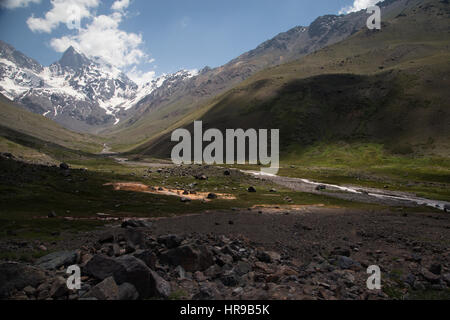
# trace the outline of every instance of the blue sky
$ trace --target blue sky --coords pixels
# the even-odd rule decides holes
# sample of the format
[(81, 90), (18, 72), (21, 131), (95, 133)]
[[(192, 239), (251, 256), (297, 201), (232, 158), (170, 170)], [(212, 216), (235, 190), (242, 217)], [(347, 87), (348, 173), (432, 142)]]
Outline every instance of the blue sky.
[[(164, 0), (160, 1), (148, 0), (52, 0), (0, 0), (0, 39), (12, 44), (16, 48), (44, 65), (48, 65), (59, 59), (63, 50), (71, 44), (88, 55), (99, 55), (107, 61), (118, 66), (124, 71), (137, 76), (144, 72), (149, 72), (147, 76), (173, 72), (183, 69), (200, 69), (207, 65), (213, 67), (219, 66), (278, 34), (298, 25), (309, 25), (316, 17), (326, 14), (336, 14), (344, 8), (358, 9), (374, 0), (226, 0)], [(74, 13), (81, 18), (80, 30), (67, 28), (68, 15)], [(76, 3), (76, 11), (72, 8)]]

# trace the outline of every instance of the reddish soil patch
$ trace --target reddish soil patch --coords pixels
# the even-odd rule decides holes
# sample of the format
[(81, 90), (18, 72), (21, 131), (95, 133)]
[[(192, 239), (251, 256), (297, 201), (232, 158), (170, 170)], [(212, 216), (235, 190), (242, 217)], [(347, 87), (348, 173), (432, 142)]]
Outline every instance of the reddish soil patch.
[[(103, 186), (113, 186), (114, 190), (118, 191), (119, 190), (128, 191), (139, 192), (180, 197), (181, 198), (185, 198), (191, 200), (212, 201), (208, 198), (209, 192), (191, 192), (183, 190), (177, 189), (170, 189), (162, 187), (155, 186), (151, 187), (141, 183), (131, 182), (121, 182), (119, 183), (108, 183)], [(230, 194), (215, 193), (217, 199), (228, 200), (233, 200), (237, 198)]]

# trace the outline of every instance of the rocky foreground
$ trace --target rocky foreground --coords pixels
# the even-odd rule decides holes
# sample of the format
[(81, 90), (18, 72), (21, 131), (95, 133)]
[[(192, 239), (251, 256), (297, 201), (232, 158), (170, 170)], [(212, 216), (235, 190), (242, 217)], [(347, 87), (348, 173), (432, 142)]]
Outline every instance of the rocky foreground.
[[(421, 255), (419, 246), (412, 254), (402, 261), (411, 271), (401, 275), (387, 259), (383, 260), (383, 290), (368, 290), (366, 286), (368, 262), (360, 258), (358, 244), (332, 248), (327, 256), (316, 253), (307, 261), (285, 252), (280, 253), (263, 249), (250, 240), (242, 237), (228, 237), (216, 234), (164, 235), (155, 236), (152, 230), (152, 223), (138, 220), (123, 221), (121, 226), (112, 227), (100, 233), (92, 234), (92, 239), (79, 249), (71, 251), (57, 251), (39, 259), (32, 265), (13, 262), (0, 263), (0, 299), (61, 300), (98, 300), (173, 299), (372, 299), (409, 298), (409, 292), (448, 292), (450, 283), (450, 271), (448, 261), (448, 251), (430, 252), (431, 257), (438, 257), (439, 264)], [(67, 286), (67, 266), (78, 265), (81, 269), (81, 290), (69, 290)], [(384, 255), (381, 250), (373, 255)]]

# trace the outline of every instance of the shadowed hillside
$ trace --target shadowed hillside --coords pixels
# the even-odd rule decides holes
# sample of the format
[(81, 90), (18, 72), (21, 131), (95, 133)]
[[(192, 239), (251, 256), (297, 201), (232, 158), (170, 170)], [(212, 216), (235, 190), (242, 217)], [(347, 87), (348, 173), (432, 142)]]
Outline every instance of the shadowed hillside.
[[(450, 97), (448, 93), (450, 65), (449, 3), (440, 1), (419, 1), (400, 14), (389, 20), (384, 20), (381, 31), (362, 30), (347, 40), (309, 55), (299, 60), (262, 71), (205, 106), (203, 114), (196, 114), (185, 119), (185, 125), (195, 119), (204, 120), (204, 127), (224, 128), (280, 128), (282, 150), (298, 149), (321, 142), (332, 143), (339, 141), (354, 142), (364, 141), (384, 144), (393, 153), (407, 154), (411, 153), (443, 155), (448, 156), (450, 131), (450, 112), (448, 108)], [(167, 134), (136, 150), (149, 155), (165, 157), (169, 156), (171, 148), (169, 129)]]
[(43, 160), (50, 161), (53, 159), (62, 159), (68, 157), (79, 157), (80, 154), (101, 152), (102, 147), (100, 138), (85, 134), (75, 133), (64, 128), (55, 122), (42, 116), (29, 112), (22, 107), (14, 104), (2, 96), (0, 96), (0, 108), (2, 115), (0, 119), (0, 143), (2, 152), (11, 152), (16, 156), (20, 156), (25, 159), (42, 161)]
[[(243, 54), (224, 65), (213, 69), (207, 67), (200, 71), (199, 75), (188, 80), (172, 83), (167, 87), (163, 86), (139, 102), (133, 110), (134, 114), (128, 120), (121, 123), (116, 127), (108, 129), (104, 132), (115, 150), (129, 150), (159, 135), (161, 131), (173, 126), (195, 112), (202, 112), (202, 108), (208, 101), (232, 88), (259, 71), (271, 67), (292, 61), (343, 40), (354, 34), (365, 27), (368, 14), (364, 11), (339, 16), (333, 15), (322, 16), (313, 21), (310, 26), (299, 26), (282, 33), (263, 43), (256, 48)], [(385, 1), (380, 4), (383, 15), (390, 18), (399, 14), (411, 3), (406, 0), (397, 0), (393, 1)]]

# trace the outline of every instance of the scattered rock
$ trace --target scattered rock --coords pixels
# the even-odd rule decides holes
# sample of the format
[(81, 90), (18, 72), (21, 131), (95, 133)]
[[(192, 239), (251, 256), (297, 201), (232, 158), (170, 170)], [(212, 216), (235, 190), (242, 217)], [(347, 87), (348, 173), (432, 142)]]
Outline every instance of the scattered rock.
[(259, 261), (267, 263), (271, 263), (272, 262), (272, 258), (270, 254), (268, 252), (259, 250), (256, 253), (256, 257)]
[(200, 271), (204, 271), (214, 263), (212, 255), (210, 251), (204, 246), (185, 245), (170, 250), (163, 253), (160, 257), (160, 262), (176, 266), (180, 265), (187, 271), (191, 272)]
[(31, 286), (28, 286), (24, 288), (23, 291), (23, 292), (29, 296), (34, 296), (36, 293), (36, 289)]
[(113, 277), (109, 277), (104, 280), (95, 286), (91, 288), (91, 290), (83, 297), (87, 298), (90, 297), (94, 297), (98, 299), (99, 300), (115, 300), (119, 299), (119, 288), (116, 283)]
[(361, 268), (361, 264), (359, 262), (355, 261), (348, 257), (344, 256), (338, 256), (337, 261), (337, 265), (342, 269), (359, 269)]
[(4, 263), (0, 263), (0, 298), (5, 298), (9, 297), (11, 293), (15, 290), (21, 290), (28, 286), (37, 287), (46, 280), (46, 276), (44, 271), (38, 268), (26, 265), (21, 263), (11, 262), (6, 262)]
[(139, 294), (134, 285), (133, 285), (129, 283), (122, 283), (118, 288), (119, 293), (118, 295), (118, 299), (121, 300), (136, 300), (139, 298)]
[(138, 229), (134, 229), (126, 228), (124, 236), (128, 244), (133, 246), (133, 250), (136, 247), (144, 247), (145, 245), (145, 236), (143, 232), (142, 232)]
[(449, 287), (450, 285), (450, 273), (446, 273), (448, 274), (444, 274), (442, 277), (443, 279), (447, 284)]
[(48, 218), (53, 218), (57, 217), (57, 214), (53, 211), (52, 211), (48, 214)]
[(429, 271), (424, 268), (422, 268), (420, 274), (426, 281), (431, 283), (434, 284), (438, 284), (440, 280), (440, 277), (437, 275)]
[(167, 298), (170, 294), (170, 284), (163, 279), (155, 272), (146, 266), (144, 262), (132, 256), (126, 255), (127, 256), (122, 256), (116, 259), (116, 261), (121, 267), (114, 272), (114, 278), (118, 284), (129, 283), (134, 285), (139, 294), (140, 298), (145, 299), (151, 297), (158, 297)]
[(412, 274), (410, 273), (404, 278), (404, 282), (408, 284), (409, 286), (414, 287), (415, 281), (416, 281), (416, 277)]
[(209, 199), (216, 199), (219, 197), (214, 193), (209, 193), (207, 197)]
[(67, 170), (71, 168), (69, 166), (68, 164), (63, 162), (63, 164), (62, 162), (59, 166), (59, 168), (63, 170)]
[(71, 265), (76, 264), (78, 257), (77, 251), (61, 251), (57, 252), (54, 252), (42, 257), (36, 261), (36, 265), (41, 268), (49, 270), (56, 269), (62, 266), (66, 267)]
[(436, 275), (440, 275), (442, 271), (442, 265), (437, 263), (436, 264), (432, 264), (430, 268), (429, 267), (429, 271)]
[(336, 249), (335, 247), (331, 253), (331, 255), (341, 256), (350, 257), (351, 254), (351, 250), (348, 248), (344, 248), (336, 247)]
[(234, 272), (235, 271), (237, 275), (242, 276), (246, 274), (247, 274), (252, 271), (252, 268), (250, 264), (246, 262), (240, 261), (238, 261), (238, 262), (234, 268)]
[(238, 285), (240, 281), (240, 277), (233, 272), (231, 271), (222, 276), (220, 279), (223, 284), (228, 287), (233, 287)]
[(208, 300), (217, 299), (221, 296), (217, 288), (214, 284), (210, 282), (205, 282), (207, 283), (201, 283), (199, 286), (199, 292), (193, 296), (194, 301), (195, 300)]
[(55, 299), (61, 298), (68, 295), (69, 294), (69, 290), (65, 279), (61, 277), (57, 277), (53, 283), (51, 288), (50, 291), (50, 296)]
[(122, 272), (124, 269), (122, 265), (118, 263), (115, 259), (102, 255), (96, 255), (89, 260), (83, 269), (83, 273), (95, 278), (99, 280), (103, 280), (114, 275), (117, 272)]
[(180, 246), (184, 239), (181, 237), (177, 235), (162, 235), (164, 236), (159, 236), (157, 240), (158, 242), (159, 243), (164, 244), (168, 249), (172, 249), (177, 247)]
[(157, 259), (156, 255), (150, 250), (140, 250), (134, 253), (133, 252), (133, 256), (139, 259), (145, 263), (149, 268), (154, 269), (156, 265)]
[(122, 228), (128, 228), (126, 227), (135, 228), (150, 228), (152, 225), (152, 223), (147, 221), (139, 220), (126, 220), (121, 224)]
[(255, 193), (256, 191), (255, 187), (251, 186), (249, 187), (248, 187), (247, 191), (251, 193)]

